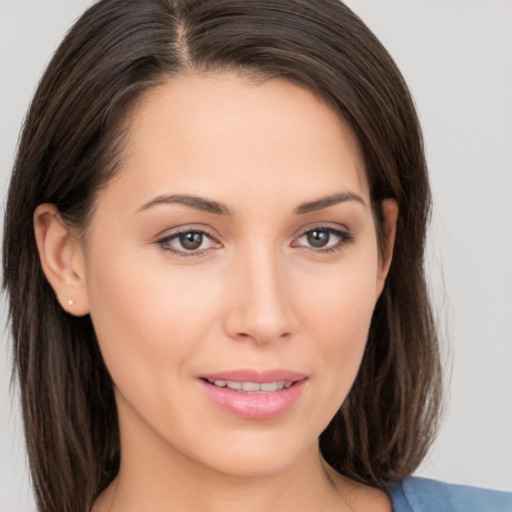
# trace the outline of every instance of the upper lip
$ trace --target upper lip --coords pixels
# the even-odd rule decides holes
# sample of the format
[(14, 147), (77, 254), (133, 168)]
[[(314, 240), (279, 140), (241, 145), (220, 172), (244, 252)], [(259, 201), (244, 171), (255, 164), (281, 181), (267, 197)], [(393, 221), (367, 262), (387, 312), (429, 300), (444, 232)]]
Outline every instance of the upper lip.
[(303, 380), (308, 377), (305, 373), (284, 369), (259, 370), (249, 369), (237, 369), (235, 370), (229, 370), (208, 374), (201, 375), (200, 377), (211, 382), (218, 380), (225, 381), (244, 382), (263, 383), (267, 383), (283, 381), (288, 382), (295, 382)]

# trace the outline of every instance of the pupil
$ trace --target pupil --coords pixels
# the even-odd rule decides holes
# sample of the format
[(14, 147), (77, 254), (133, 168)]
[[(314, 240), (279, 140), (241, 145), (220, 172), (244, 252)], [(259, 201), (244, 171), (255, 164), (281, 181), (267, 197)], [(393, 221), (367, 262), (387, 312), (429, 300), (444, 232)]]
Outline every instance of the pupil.
[(199, 248), (201, 245), (203, 240), (203, 236), (201, 233), (193, 232), (183, 233), (179, 235), (179, 239), (182, 247), (188, 250), (193, 250)]
[(328, 243), (329, 239), (329, 233), (325, 230), (314, 230), (309, 232), (307, 236), (309, 242), (311, 246), (316, 247), (323, 247)]

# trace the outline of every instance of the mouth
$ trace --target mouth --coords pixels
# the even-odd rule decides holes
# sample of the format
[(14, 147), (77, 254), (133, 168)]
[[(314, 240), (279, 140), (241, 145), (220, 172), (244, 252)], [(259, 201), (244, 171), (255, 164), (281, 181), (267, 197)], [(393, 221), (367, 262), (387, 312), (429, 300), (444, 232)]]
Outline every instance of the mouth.
[(261, 372), (249, 370), (238, 370), (203, 376), (199, 377), (203, 388), (216, 405), (220, 407), (224, 412), (246, 419), (255, 420), (273, 419), (285, 413), (299, 400), (308, 379), (307, 374), (283, 370)]

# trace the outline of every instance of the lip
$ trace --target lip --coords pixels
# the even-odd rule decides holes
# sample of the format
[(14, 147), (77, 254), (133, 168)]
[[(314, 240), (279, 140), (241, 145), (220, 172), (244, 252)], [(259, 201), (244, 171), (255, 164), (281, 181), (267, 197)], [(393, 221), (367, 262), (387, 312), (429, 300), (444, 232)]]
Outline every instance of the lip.
[(219, 380), (246, 382), (268, 383), (278, 381), (289, 381), (296, 382), (304, 379), (308, 376), (304, 373), (283, 369), (276, 369), (260, 371), (251, 369), (238, 369), (234, 370), (224, 371), (221, 372), (201, 375), (200, 378), (205, 379), (210, 381)]
[[(280, 369), (261, 371), (245, 369), (241, 369), (201, 375), (199, 380), (202, 387), (217, 406), (226, 412), (245, 419), (258, 420), (274, 419), (283, 414), (298, 400), (307, 381), (307, 375), (300, 372)], [(257, 392), (253, 393), (237, 391), (226, 387), (219, 387), (211, 384), (216, 380), (243, 382), (268, 383), (279, 381), (293, 382), (291, 386), (274, 392)]]

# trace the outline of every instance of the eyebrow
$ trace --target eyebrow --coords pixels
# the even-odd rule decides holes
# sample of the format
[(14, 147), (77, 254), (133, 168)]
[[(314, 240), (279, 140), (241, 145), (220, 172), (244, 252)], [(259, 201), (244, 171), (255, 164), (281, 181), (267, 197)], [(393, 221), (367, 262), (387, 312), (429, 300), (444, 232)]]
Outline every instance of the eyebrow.
[(307, 202), (300, 205), (295, 209), (295, 213), (300, 215), (319, 210), (341, 203), (349, 201), (355, 201), (360, 203), (365, 207), (365, 203), (362, 197), (352, 192), (342, 192), (327, 196), (311, 202)]
[(143, 211), (160, 204), (180, 204), (202, 211), (215, 214), (224, 215), (230, 215), (229, 209), (225, 206), (215, 201), (192, 195), (173, 194), (175, 195), (161, 195), (144, 204), (138, 211)]
[[(229, 209), (224, 205), (218, 202), (193, 195), (175, 194), (171, 195), (162, 195), (155, 198), (141, 206), (138, 211), (143, 211), (157, 205), (166, 204), (181, 204), (204, 212), (222, 215), (230, 215)], [(364, 207), (365, 203), (362, 197), (352, 192), (341, 192), (318, 199), (313, 201), (300, 204), (294, 211), (294, 213), (300, 215), (330, 207), (348, 201), (355, 201), (361, 203)]]

